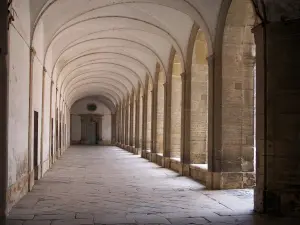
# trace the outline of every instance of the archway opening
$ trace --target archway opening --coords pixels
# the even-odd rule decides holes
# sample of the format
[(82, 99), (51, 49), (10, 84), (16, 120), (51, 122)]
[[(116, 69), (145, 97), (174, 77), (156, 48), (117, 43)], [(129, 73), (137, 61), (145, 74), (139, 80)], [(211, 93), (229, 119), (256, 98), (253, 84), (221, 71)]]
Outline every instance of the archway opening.
[(157, 154), (163, 156), (164, 148), (164, 121), (165, 103), (165, 89), (164, 91), (165, 85), (165, 75), (163, 71), (160, 66), (160, 68), (157, 80), (157, 131), (156, 150)]
[(191, 112), (190, 153), (190, 163), (193, 164), (201, 165), (207, 168), (207, 149), (208, 127), (208, 69), (207, 56), (208, 52), (207, 45), (203, 31), (199, 30), (195, 41), (193, 53), (191, 73)]
[(172, 77), (171, 82), (172, 86), (171, 91), (171, 131), (170, 152), (170, 157), (176, 159), (176, 160), (180, 160), (181, 152), (181, 124), (182, 96), (182, 79), (181, 81), (182, 67), (181, 62), (178, 54), (176, 53), (174, 57), (172, 71)]
[[(255, 64), (256, 60), (255, 55), (255, 45), (254, 36), (251, 31), (256, 23), (256, 16), (251, 0), (242, 1), (233, 0), (228, 11), (225, 24), (222, 46), (222, 74), (221, 81), (222, 85), (221, 90), (222, 95), (221, 98), (221, 141), (221, 160), (219, 166), (221, 172), (221, 178), (220, 187), (227, 189), (239, 189), (237, 188), (251, 189), (256, 186), (255, 163), (255, 95)], [(251, 196), (251, 202), (249, 197), (249, 203), (253, 203)], [(248, 193), (253, 193), (250, 189)]]

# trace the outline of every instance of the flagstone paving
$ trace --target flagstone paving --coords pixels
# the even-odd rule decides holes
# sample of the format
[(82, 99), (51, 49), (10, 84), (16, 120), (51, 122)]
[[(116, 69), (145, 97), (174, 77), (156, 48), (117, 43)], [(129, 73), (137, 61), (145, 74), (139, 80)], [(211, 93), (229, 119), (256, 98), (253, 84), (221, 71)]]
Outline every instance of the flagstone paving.
[(9, 216), (7, 224), (12, 225), (87, 225), (92, 224), (96, 225), (107, 224), (174, 224), (183, 225), (187, 224), (218, 225), (266, 225), (270, 224), (275, 225), (300, 224), (297, 219), (285, 218), (274, 218), (253, 214), (253, 190), (236, 190), (216, 191), (206, 190), (203, 185), (187, 177), (183, 177), (170, 170), (162, 168), (139, 157), (116, 147), (81, 147), (77, 146), (69, 149), (34, 187), (33, 191), (29, 193), (14, 207)]

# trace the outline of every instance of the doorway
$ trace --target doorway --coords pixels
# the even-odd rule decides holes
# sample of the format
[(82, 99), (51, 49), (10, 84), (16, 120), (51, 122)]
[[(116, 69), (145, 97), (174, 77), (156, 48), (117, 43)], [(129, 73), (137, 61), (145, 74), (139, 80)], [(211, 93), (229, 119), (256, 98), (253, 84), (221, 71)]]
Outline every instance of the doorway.
[(39, 169), (38, 168), (38, 131), (39, 133), (38, 128), (38, 123), (39, 117), (38, 112), (34, 111), (34, 176), (35, 180), (38, 180)]
[(97, 143), (97, 132), (98, 134), (97, 130), (98, 126), (97, 127), (97, 122), (96, 122), (92, 120), (87, 124), (87, 131), (86, 129), (87, 135), (87, 144), (92, 145), (96, 145)]

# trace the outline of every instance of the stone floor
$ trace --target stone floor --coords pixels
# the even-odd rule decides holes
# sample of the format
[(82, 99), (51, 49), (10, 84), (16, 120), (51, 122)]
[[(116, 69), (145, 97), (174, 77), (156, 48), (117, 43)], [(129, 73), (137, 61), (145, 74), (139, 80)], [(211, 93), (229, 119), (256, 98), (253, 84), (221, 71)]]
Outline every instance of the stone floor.
[(131, 154), (116, 147), (72, 147), (47, 173), (44, 178), (37, 182), (33, 190), (18, 203), (11, 212), (7, 224), (12, 225), (41, 225), (118, 224), (209, 224), (213, 225), (230, 224), (234, 225), (291, 224), (300, 224), (300, 222), (291, 219), (269, 218), (252, 214), (253, 202), (253, 190), (208, 191), (200, 184), (186, 177), (180, 177), (175, 172), (162, 168), (139, 157)]

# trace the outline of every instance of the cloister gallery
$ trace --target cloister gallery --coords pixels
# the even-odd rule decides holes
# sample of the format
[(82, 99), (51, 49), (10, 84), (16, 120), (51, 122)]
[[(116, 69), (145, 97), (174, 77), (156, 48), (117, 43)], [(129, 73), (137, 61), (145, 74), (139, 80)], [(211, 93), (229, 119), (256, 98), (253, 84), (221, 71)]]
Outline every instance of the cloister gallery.
[[(282, 215), (286, 217), (299, 216), (300, 196), (300, 106), (297, 102), (300, 96), (299, 58), (297, 56), (300, 49), (300, 2), (298, 0), (2, 0), (0, 4), (0, 216), (7, 217), (17, 224), (42, 224), (32, 223), (40, 214), (28, 211), (22, 213), (22, 205), (27, 209), (32, 204), (41, 209), (42, 199), (52, 196), (52, 203), (44, 203), (43, 215), (56, 214), (59, 210), (53, 196), (45, 194), (43, 191), (51, 192), (58, 187), (50, 182), (70, 182), (68, 188), (81, 186), (77, 182), (85, 181), (88, 186), (89, 174), (96, 177), (93, 182), (103, 182), (103, 188), (109, 188), (110, 191), (125, 188), (118, 183), (115, 188), (109, 187), (111, 170), (120, 175), (119, 180), (129, 176), (133, 183), (143, 179), (164, 189), (169, 187), (178, 190), (176, 184), (161, 186), (149, 172), (154, 166), (175, 179), (187, 179), (178, 185), (203, 185), (194, 195), (205, 193), (229, 193), (229, 190), (245, 190), (247, 193), (254, 193), (254, 203), (249, 209), (258, 213)], [(72, 197), (65, 209), (78, 203), (78, 208), (84, 199), (73, 202)], [(88, 187), (76, 189), (76, 193), (86, 190), (81, 196), (89, 195)], [(49, 224), (62, 224), (60, 219), (49, 219)], [(143, 185), (137, 189), (143, 191), (147, 189), (144, 182), (136, 185)], [(147, 169), (141, 166), (144, 161), (150, 167)], [(65, 198), (61, 194), (57, 201)], [(176, 204), (180, 205), (181, 197)], [(81, 213), (79, 208), (75, 213)]]

